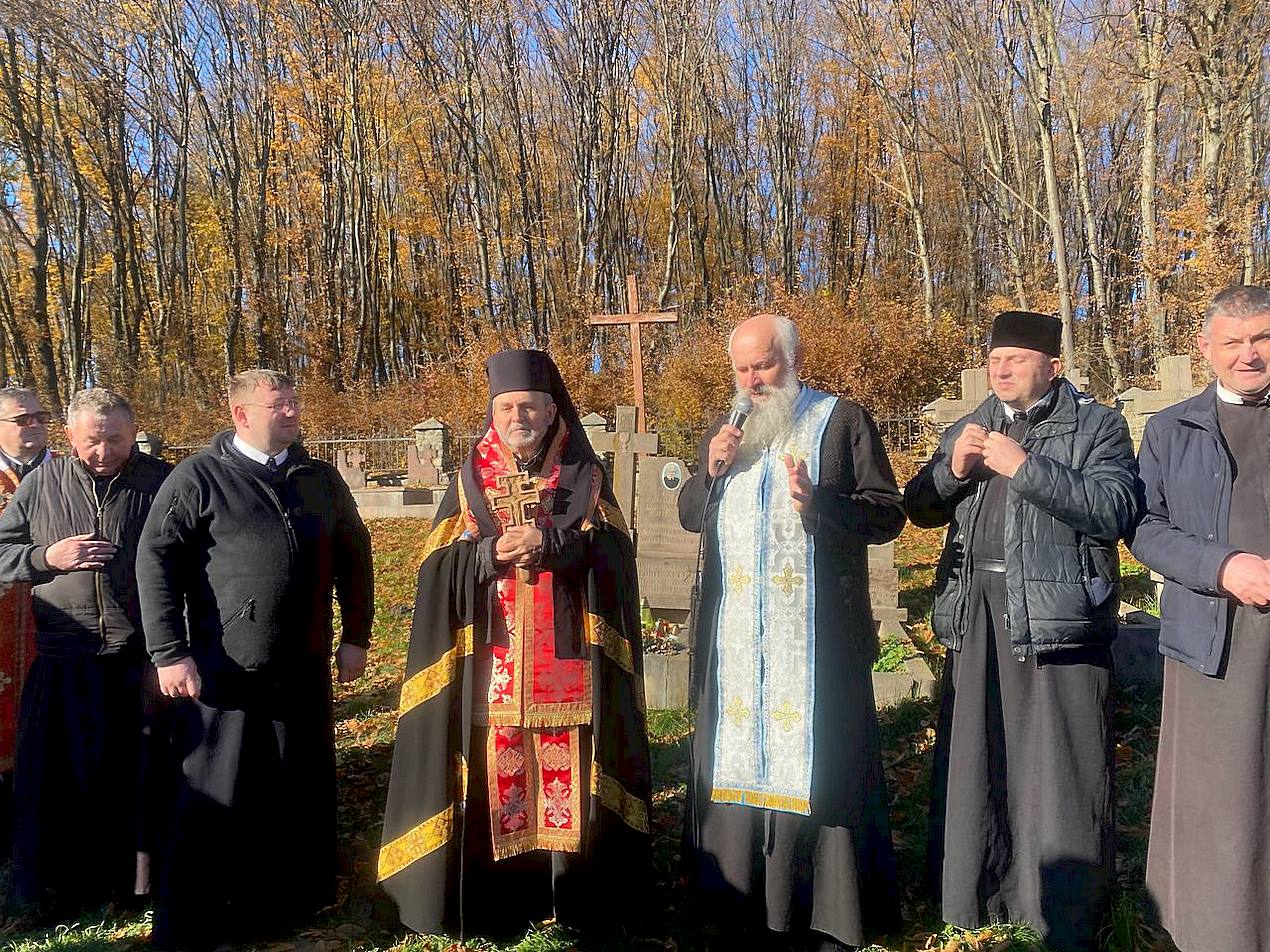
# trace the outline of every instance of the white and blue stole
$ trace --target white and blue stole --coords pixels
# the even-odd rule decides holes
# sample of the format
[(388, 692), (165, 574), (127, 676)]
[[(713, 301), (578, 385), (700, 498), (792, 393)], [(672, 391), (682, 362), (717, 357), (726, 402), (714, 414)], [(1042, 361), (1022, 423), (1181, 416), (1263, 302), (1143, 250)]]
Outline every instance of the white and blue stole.
[(784, 455), (805, 461), (813, 487), (818, 482), (822, 438), (837, 398), (804, 386), (795, 402), (793, 425), (784, 437), (757, 455), (738, 456), (726, 478), (717, 515), (723, 589), (716, 626), (718, 709), (711, 800), (810, 815), (815, 693), (816, 618), (815, 541), (793, 509)]

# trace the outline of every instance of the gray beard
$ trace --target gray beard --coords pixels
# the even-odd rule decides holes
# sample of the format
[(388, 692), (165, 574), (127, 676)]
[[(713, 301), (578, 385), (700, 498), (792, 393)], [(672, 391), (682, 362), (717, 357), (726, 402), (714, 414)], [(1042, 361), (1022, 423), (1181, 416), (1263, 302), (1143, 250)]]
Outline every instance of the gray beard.
[(794, 407), (801, 390), (801, 382), (791, 373), (786, 382), (778, 388), (772, 389), (763, 404), (756, 402), (744, 426), (740, 454), (747, 456), (756, 456), (769, 446), (779, 442), (792, 428), (794, 421)]

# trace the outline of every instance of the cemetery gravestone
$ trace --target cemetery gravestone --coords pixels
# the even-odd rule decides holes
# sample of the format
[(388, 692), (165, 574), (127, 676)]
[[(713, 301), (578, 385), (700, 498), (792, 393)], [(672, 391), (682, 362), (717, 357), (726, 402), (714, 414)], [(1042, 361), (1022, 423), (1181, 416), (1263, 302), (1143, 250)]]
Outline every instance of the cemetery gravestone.
[(432, 487), (440, 484), (440, 474), (434, 448), (426, 443), (421, 449), (416, 441), (407, 446), (407, 482), (413, 485)]
[(367, 485), (366, 473), (363, 467), (365, 455), (361, 449), (354, 449), (337, 450), (337, 470), (351, 490), (365, 489)]
[(633, 524), (636, 455), (656, 454), (659, 443), (656, 433), (636, 433), (636, 408), (628, 406), (619, 406), (616, 410), (616, 421), (615, 430), (611, 432), (598, 432), (592, 435), (592, 444), (597, 453), (613, 453), (613, 463), (611, 472), (613, 492), (629, 527)]
[(678, 496), (689, 475), (686, 465), (680, 460), (669, 457), (645, 456), (639, 459), (634, 503), (635, 513), (637, 566), (641, 596), (653, 610), (686, 611), (689, 607), (698, 547), (698, 535), (684, 530), (680, 525), (678, 511)]
[(1134, 387), (1118, 395), (1118, 403), (1127, 421), (1135, 446), (1140, 444), (1147, 420), (1157, 412), (1193, 396), (1201, 390), (1193, 385), (1190, 356), (1184, 355), (1174, 355), (1160, 358), (1157, 369), (1158, 389), (1150, 390)]

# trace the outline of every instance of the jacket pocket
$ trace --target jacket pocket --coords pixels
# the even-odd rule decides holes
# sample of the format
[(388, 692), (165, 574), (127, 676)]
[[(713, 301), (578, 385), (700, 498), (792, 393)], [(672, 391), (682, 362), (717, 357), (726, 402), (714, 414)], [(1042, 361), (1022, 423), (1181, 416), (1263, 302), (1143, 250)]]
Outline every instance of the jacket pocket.
[[(1118, 592), (1118, 565), (1114, 563), (1109, 567), (1100, 567), (1094, 557), (1093, 548), (1083, 539), (1080, 546), (1082, 573), (1082, 583), (1092, 611), (1096, 611)], [(1118, 560), (1118, 553), (1112, 553), (1112, 559)]]
[(255, 597), (248, 597), (237, 610), (232, 613), (221, 620), (222, 633), (226, 633), (236, 624), (244, 618), (254, 621), (255, 605)]

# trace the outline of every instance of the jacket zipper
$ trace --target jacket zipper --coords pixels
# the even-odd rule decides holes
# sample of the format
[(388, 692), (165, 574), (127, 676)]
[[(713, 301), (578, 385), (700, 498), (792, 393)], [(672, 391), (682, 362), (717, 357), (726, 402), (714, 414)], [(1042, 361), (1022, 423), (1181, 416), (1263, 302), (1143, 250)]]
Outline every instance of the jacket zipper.
[[(98, 615), (99, 638), (101, 642), (101, 648), (105, 648), (106, 636), (106, 629), (104, 616), (105, 608), (105, 603), (102, 580), (104, 568), (94, 572), (94, 586)], [(111, 491), (120, 474), (116, 473), (107, 485), (105, 493), (100, 501), (96, 498), (96, 482), (93, 482), (92, 500), (95, 510), (94, 534), (104, 537), (103, 524), (104, 507), (110, 496)]]
[(222, 634), (244, 617), (250, 618), (254, 617), (255, 597), (248, 597), (238, 609), (221, 621), (222, 629)]
[(298, 546), (292, 522), (288, 513), (274, 490), (266, 483), (243, 467), (239, 467), (255, 484), (259, 486), (276, 509), (282, 520), (287, 537), (289, 555), (293, 565), (298, 551)]

